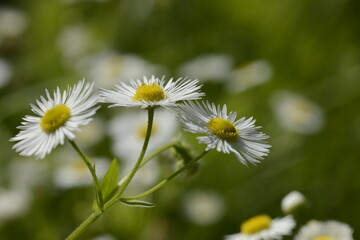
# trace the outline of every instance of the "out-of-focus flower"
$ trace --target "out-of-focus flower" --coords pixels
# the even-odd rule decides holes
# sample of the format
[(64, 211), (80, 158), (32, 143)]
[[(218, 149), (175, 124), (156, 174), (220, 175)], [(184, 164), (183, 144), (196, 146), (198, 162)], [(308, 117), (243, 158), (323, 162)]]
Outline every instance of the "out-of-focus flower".
[(323, 110), (319, 106), (305, 98), (305, 97), (298, 94), (293, 93), (285, 91), (281, 91), (274, 94), (271, 99), (272, 106), (276, 117), (281, 126), (288, 130), (300, 133), (307, 134), (312, 134), (318, 132), (322, 128), (324, 119), (323, 114)]
[[(109, 133), (113, 141), (112, 149), (115, 154), (122, 159), (129, 161), (133, 161), (138, 157), (145, 138), (147, 127), (147, 114), (144, 112), (134, 112), (132, 111), (125, 114), (121, 114), (115, 117), (109, 124)], [(151, 134), (151, 138), (148, 147), (148, 152), (163, 145), (164, 144), (170, 142), (177, 132), (178, 124), (174, 115), (168, 111), (163, 110), (159, 110), (155, 112), (153, 127)]]
[(17, 9), (6, 7), (0, 7), (0, 43), (5, 39), (10, 39), (18, 37), (24, 32), (27, 26), (27, 19), (23, 12)]
[(227, 115), (227, 108), (225, 104), (221, 109), (220, 105), (216, 106), (207, 102), (198, 103), (200, 102), (190, 102), (179, 105), (179, 119), (185, 127), (185, 131), (205, 134), (208, 136), (203, 136), (197, 137), (200, 143), (208, 144), (206, 150), (208, 150), (216, 148), (216, 150), (227, 154), (234, 153), (239, 161), (245, 165), (247, 165), (247, 161), (253, 164), (259, 163), (262, 158), (268, 155), (269, 149), (271, 146), (264, 141), (269, 137), (265, 134), (258, 131), (261, 127), (254, 125), (256, 121), (252, 118), (247, 119), (244, 117), (236, 121), (236, 112), (231, 112)]
[(102, 89), (101, 93), (104, 103), (111, 103), (110, 107), (122, 106), (127, 107), (141, 107), (143, 108), (160, 106), (165, 107), (169, 107), (176, 106), (178, 101), (182, 101), (199, 99), (206, 94), (200, 92), (201, 86), (197, 85), (198, 81), (184, 78), (180, 78), (176, 80), (172, 78), (166, 82), (164, 77), (160, 79), (154, 76), (148, 78), (144, 76), (143, 81), (139, 80), (131, 80), (130, 83), (125, 83), (121, 82), (115, 86), (115, 90), (110, 90)]
[(75, 138), (74, 131), (79, 131), (79, 127), (89, 123), (99, 107), (95, 106), (99, 98), (93, 94), (93, 84), (89, 84), (82, 80), (72, 87), (68, 87), (68, 89), (61, 94), (59, 87), (55, 92), (54, 90), (53, 99), (46, 88), (46, 95), (47, 99), (42, 96), (36, 101), (37, 105), (31, 103), (32, 111), (38, 116), (31, 116), (27, 115), (23, 120), (22, 125), (18, 127), (21, 131), (14, 137), (10, 141), (18, 141), (13, 147), (20, 155), (29, 156), (33, 155), (41, 159), (51, 152), (57, 145), (62, 144), (66, 138), (71, 140)]
[(306, 199), (303, 194), (297, 191), (293, 191), (289, 193), (282, 199), (281, 203), (281, 207), (282, 211), (286, 214), (293, 214), (297, 212), (302, 206), (304, 206)]
[(65, 4), (73, 4), (84, 1), (89, 2), (94, 2), (101, 3), (111, 1), (109, 0), (58, 0), (61, 2)]
[(209, 225), (219, 221), (224, 214), (224, 208), (225, 208), (223, 200), (220, 195), (216, 193), (211, 191), (201, 190), (194, 190), (189, 192), (184, 196), (183, 203), (183, 207), (186, 218), (195, 224), (202, 225)]
[(231, 72), (231, 76), (229, 80), (226, 85), (227, 90), (232, 93), (238, 93), (266, 82), (271, 78), (272, 74), (272, 68), (268, 61), (262, 60), (257, 60), (252, 62), (242, 65), (235, 69)]
[(9, 189), (11, 190), (0, 189), (0, 224), (5, 221), (15, 219), (27, 213), (31, 204), (31, 196), (27, 190), (23, 189)]
[[(59, 156), (59, 164), (56, 169), (54, 176), (54, 182), (57, 187), (65, 189), (84, 186), (91, 185), (93, 180), (91, 174), (83, 160), (75, 152), (63, 151)], [(109, 165), (109, 161), (105, 159), (101, 158), (94, 158), (96, 173), (99, 179), (100, 179), (104, 176)]]
[[(125, 173), (129, 172), (138, 157), (142, 147), (146, 133), (147, 127), (147, 114), (144, 112), (135, 112), (131, 111), (117, 116), (109, 122), (109, 134), (112, 139), (112, 149), (115, 155), (123, 160), (124, 164), (121, 168)], [(160, 109), (155, 112), (151, 136), (147, 152), (150, 152), (163, 145), (170, 142), (177, 132), (178, 124), (174, 115), (168, 111)], [(139, 170), (138, 174), (135, 177), (133, 187), (135, 183), (137, 188), (146, 187), (153, 184), (158, 178), (158, 173), (159, 173), (157, 161), (151, 160)]]
[(48, 170), (48, 166), (46, 164), (36, 161), (32, 161), (28, 158), (24, 158), (18, 157), (20, 158), (15, 158), (10, 160), (7, 172), (9, 175), (10, 184), (11, 188), (22, 190), (31, 191), (31, 189), (37, 186), (47, 184), (50, 174)]
[(332, 220), (322, 222), (320, 221), (314, 220), (310, 221), (300, 229), (298, 234), (293, 238), (296, 240), (354, 240), (352, 235), (353, 231), (347, 224), (340, 222)]
[(66, 63), (71, 66), (76, 66), (77, 61), (78, 61), (92, 50), (95, 48), (96, 42), (92, 34), (84, 25), (80, 24), (75, 24), (64, 27), (60, 32), (57, 39), (57, 44), (58, 48)]
[(272, 219), (267, 215), (258, 215), (242, 223), (240, 228), (242, 232), (235, 234), (225, 236), (224, 240), (275, 240), (282, 239), (286, 235), (291, 235), (292, 230), (295, 226), (295, 222), (292, 216), (287, 216), (282, 218), (278, 218)]
[(233, 66), (233, 62), (231, 57), (227, 55), (223, 54), (205, 54), (207, 55), (202, 55), (195, 58), (185, 63), (180, 67), (178, 72), (181, 76), (185, 76), (198, 79), (201, 81), (222, 81), (230, 77), (231, 70)]
[(110, 88), (116, 83), (120, 81), (127, 82), (131, 79), (137, 79), (147, 75), (158, 74), (164, 74), (166, 70), (162, 66), (153, 64), (143, 59), (136, 55), (132, 54), (120, 54), (115, 51), (104, 51), (95, 55), (84, 58), (80, 64), (81, 71), (87, 73), (87, 77), (90, 81), (94, 81), (98, 87), (106, 88)]
[(4, 59), (0, 58), (0, 88), (1, 88), (8, 83), (11, 78), (13, 74), (13, 70), (12, 67), (9, 62)]
[(77, 135), (77, 142), (78, 144), (88, 148), (98, 143), (104, 138), (106, 129), (104, 126), (104, 122), (101, 118), (94, 117), (93, 121), (88, 124), (89, 125), (84, 126), (81, 130)]
[(90, 240), (116, 240), (116, 238), (111, 235), (105, 234), (104, 235), (100, 235), (93, 238)]

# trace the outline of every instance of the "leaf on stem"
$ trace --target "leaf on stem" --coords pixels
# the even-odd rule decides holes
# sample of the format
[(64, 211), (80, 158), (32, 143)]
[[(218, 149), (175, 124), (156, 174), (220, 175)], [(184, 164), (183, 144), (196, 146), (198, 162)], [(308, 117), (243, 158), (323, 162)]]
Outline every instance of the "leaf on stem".
[(158, 204), (148, 202), (139, 200), (132, 200), (120, 199), (121, 200), (119, 201), (125, 205), (132, 207), (139, 207), (148, 208), (152, 208), (158, 205)]
[[(118, 161), (115, 159), (113, 159), (102, 181), (100, 186), (103, 197), (104, 202), (106, 203), (114, 194), (118, 188), (117, 181), (118, 181), (119, 167)], [(93, 212), (97, 210), (99, 205), (98, 205), (97, 201), (94, 201), (92, 208)]]

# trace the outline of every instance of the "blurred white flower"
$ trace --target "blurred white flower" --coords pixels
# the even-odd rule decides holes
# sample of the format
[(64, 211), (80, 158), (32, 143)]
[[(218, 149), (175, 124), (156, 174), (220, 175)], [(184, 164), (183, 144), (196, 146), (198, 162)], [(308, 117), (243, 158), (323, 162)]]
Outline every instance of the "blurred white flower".
[(206, 55), (201, 55), (187, 62), (180, 66), (178, 72), (180, 76), (186, 76), (190, 78), (198, 79), (201, 81), (222, 81), (230, 76), (231, 70), (233, 66), (233, 62), (231, 57), (227, 55), (223, 54), (204, 54)]
[(8, 83), (11, 78), (13, 74), (13, 69), (10, 63), (4, 59), (0, 58), (0, 88), (1, 88)]
[(94, 37), (88, 29), (84, 25), (80, 24), (73, 24), (63, 28), (59, 33), (57, 39), (57, 45), (59, 50), (65, 61), (68, 65), (72, 66), (82, 57), (89, 53), (95, 43)]
[(8, 39), (15, 38), (21, 35), (25, 30), (27, 26), (27, 19), (24, 13), (21, 11), (17, 9), (5, 7), (0, 7), (0, 44), (4, 39)]
[(270, 63), (265, 60), (258, 60), (242, 65), (235, 69), (231, 72), (231, 76), (229, 80), (226, 85), (227, 90), (232, 93), (238, 93), (246, 90), (250, 88), (264, 83), (268, 81), (272, 76), (273, 71)]
[(95, 116), (92, 121), (88, 125), (84, 126), (81, 130), (77, 135), (77, 143), (82, 146), (88, 148), (100, 142), (104, 137), (106, 133), (106, 129), (105, 124), (103, 120)]
[(294, 239), (297, 240), (354, 240), (352, 235), (353, 231), (347, 224), (340, 222), (332, 220), (322, 222), (320, 221), (312, 220), (302, 227), (297, 234)]
[(183, 199), (183, 205), (184, 213), (188, 220), (189, 220), (195, 224), (200, 225), (209, 225), (214, 223), (218, 221), (223, 217), (225, 208), (224, 202), (221, 196), (215, 192), (211, 191), (203, 190), (194, 190), (187, 193), (186, 194)]
[(90, 81), (94, 81), (97, 86), (104, 88), (109, 88), (120, 81), (124, 81), (127, 82), (131, 79), (135, 79), (140, 78), (147, 75), (163, 75), (166, 71), (164, 67), (160, 65), (156, 65), (149, 62), (143, 59), (136, 55), (132, 54), (121, 54), (115, 51), (108, 50), (99, 53), (95, 55), (84, 58), (80, 64), (80, 70), (87, 73), (87, 77)]
[(22, 216), (22, 215), (26, 214), (30, 207), (31, 201), (32, 200), (30, 195), (29, 192), (24, 189), (10, 189), (8, 190), (4, 189), (0, 189), (0, 224), (5, 221), (15, 219)]
[(303, 194), (297, 191), (293, 191), (289, 193), (282, 199), (281, 204), (281, 208), (284, 214), (293, 214), (300, 208), (305, 205), (306, 199)]
[[(54, 176), (54, 182), (57, 187), (66, 189), (69, 188), (80, 187), (82, 186), (91, 185), (93, 180), (90, 172), (83, 160), (75, 152), (71, 151), (62, 151), (58, 158), (60, 164), (56, 168)], [(103, 158), (91, 158), (95, 163), (96, 174), (100, 180), (105, 174), (110, 162)]]
[[(147, 116), (146, 112), (130, 111), (125, 113), (120, 114), (111, 120), (108, 131), (112, 139), (112, 150), (116, 156), (123, 160), (124, 166), (120, 168), (126, 173), (130, 171), (139, 155), (144, 141), (147, 127)], [(154, 116), (153, 127), (150, 140), (147, 151), (149, 153), (165, 144), (170, 142), (177, 132), (178, 123), (174, 114), (162, 109), (156, 109)], [(158, 174), (158, 166), (157, 161), (152, 160), (142, 167), (139, 171), (134, 180), (140, 186), (148, 186), (152, 184), (157, 180)]]
[(319, 106), (302, 96), (301, 95), (285, 91), (275, 92), (271, 98), (271, 102), (273, 110), (277, 119), (281, 126), (288, 130), (300, 133), (307, 134), (312, 134), (318, 132), (322, 128), (324, 120), (323, 111)]
[[(111, 120), (109, 124), (109, 134), (113, 140), (112, 148), (114, 153), (115, 154), (122, 159), (129, 161), (133, 161), (137, 159), (142, 147), (146, 133), (147, 125), (147, 113), (144, 111), (140, 112), (130, 111), (125, 113), (120, 114)], [(148, 153), (166, 143), (170, 142), (177, 132), (178, 124), (175, 115), (166, 110), (156, 109), (154, 116), (153, 127), (150, 140), (147, 151)]]
[(48, 182), (49, 176), (48, 166), (44, 162), (34, 161), (28, 158), (13, 158), (9, 163), (8, 169), (7, 171), (9, 175), (10, 183), (12, 188), (21, 189), (29, 191), (33, 188), (39, 185), (45, 184)]
[(295, 222), (292, 216), (287, 216), (282, 218), (278, 218), (272, 219), (267, 215), (260, 215), (253, 217), (241, 224), (241, 232), (236, 234), (225, 236), (225, 240), (279, 240), (283, 238), (283, 236), (291, 234), (292, 230), (295, 226)]
[(101, 235), (100, 235), (93, 238), (90, 239), (92, 240), (117, 240), (116, 238), (111, 235), (105, 234)]

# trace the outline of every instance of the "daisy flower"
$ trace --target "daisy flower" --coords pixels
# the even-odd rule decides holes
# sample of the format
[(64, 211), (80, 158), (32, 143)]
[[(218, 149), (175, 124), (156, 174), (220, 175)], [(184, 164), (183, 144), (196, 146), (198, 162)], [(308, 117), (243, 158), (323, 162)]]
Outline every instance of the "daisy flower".
[(352, 233), (353, 231), (347, 224), (332, 220), (327, 221), (323, 222), (312, 220), (302, 227), (297, 235), (294, 239), (297, 240), (353, 240)]
[(257, 130), (261, 128), (254, 125), (255, 121), (252, 117), (247, 119), (244, 117), (236, 121), (236, 112), (231, 112), (227, 115), (227, 108), (225, 104), (221, 109), (220, 105), (216, 106), (207, 102), (198, 103), (200, 102), (188, 102), (179, 106), (179, 119), (185, 127), (185, 131), (196, 133), (206, 134), (208, 136), (203, 136), (197, 137), (200, 143), (208, 144), (206, 150), (208, 150), (216, 148), (217, 151), (228, 154), (232, 152), (236, 155), (237, 159), (241, 161), (246, 166), (248, 161), (253, 164), (258, 163), (263, 157), (268, 155), (270, 146), (263, 141), (269, 137), (265, 134)]
[(97, 95), (92, 95), (93, 89), (93, 84), (86, 83), (82, 80), (62, 93), (58, 87), (52, 97), (46, 88), (46, 98), (42, 96), (36, 101), (37, 105), (31, 104), (32, 111), (38, 116), (25, 116), (24, 121), (21, 126), (18, 127), (21, 131), (14, 137), (9, 140), (18, 142), (12, 147), (21, 155), (28, 156), (33, 155), (41, 159), (51, 152), (57, 145), (64, 143), (65, 137), (71, 140), (75, 138), (74, 131), (79, 131), (79, 126), (88, 124), (92, 119), (92, 117), (100, 106), (96, 106), (98, 99)]
[(148, 78), (144, 76), (143, 81), (137, 80), (131, 80), (128, 84), (121, 82), (115, 86), (115, 90), (107, 90), (103, 89), (101, 94), (103, 98), (102, 101), (112, 104), (110, 107), (120, 106), (133, 107), (140, 107), (145, 108), (149, 107), (162, 106), (166, 107), (171, 106), (176, 106), (176, 102), (184, 100), (192, 100), (201, 98), (205, 94), (198, 91), (202, 87), (197, 85), (198, 80), (185, 79), (181, 78), (174, 81), (172, 77), (167, 83), (164, 78), (160, 79), (154, 76), (148, 79)]
[(253, 217), (241, 224), (240, 228), (241, 232), (239, 233), (225, 236), (224, 240), (255, 240), (282, 239), (283, 236), (291, 234), (292, 230), (295, 226), (295, 222), (292, 216), (287, 216), (282, 218), (278, 218), (272, 219), (267, 215), (259, 215), (254, 217)]

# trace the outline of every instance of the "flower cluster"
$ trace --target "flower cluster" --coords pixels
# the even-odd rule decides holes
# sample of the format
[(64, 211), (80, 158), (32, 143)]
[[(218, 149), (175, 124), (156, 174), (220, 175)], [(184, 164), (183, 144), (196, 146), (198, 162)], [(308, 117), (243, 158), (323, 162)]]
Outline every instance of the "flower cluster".
[(46, 98), (42, 96), (36, 101), (37, 105), (31, 103), (32, 111), (38, 116), (26, 116), (22, 124), (20, 133), (10, 140), (18, 142), (13, 147), (22, 155), (29, 156), (33, 155), (39, 158), (43, 158), (53, 150), (57, 145), (62, 144), (66, 138), (72, 140), (76, 137), (74, 132), (79, 130), (79, 126), (88, 124), (99, 107), (95, 105), (99, 102), (109, 103), (111, 107), (121, 106), (128, 107), (154, 108), (159, 106), (167, 108), (176, 107), (178, 118), (187, 131), (206, 135), (198, 137), (199, 143), (207, 144), (206, 151), (213, 149), (227, 154), (232, 153), (245, 165), (249, 162), (253, 164), (258, 163), (263, 157), (268, 155), (270, 145), (265, 142), (268, 136), (259, 131), (260, 127), (256, 126), (253, 118), (241, 118), (236, 120), (237, 113), (233, 112), (227, 113), (227, 105), (217, 106), (213, 103), (192, 101), (199, 99), (206, 94), (201, 92), (197, 80), (179, 78), (178, 80), (171, 79), (166, 82), (164, 77), (160, 79), (153, 76), (149, 78), (145, 77), (141, 80), (133, 80), (128, 83), (121, 82), (115, 86), (114, 90), (101, 89), (100, 97), (93, 93), (93, 84), (85, 83), (84, 79), (72, 87), (68, 87), (67, 91), (61, 92), (59, 88), (51, 95), (46, 89)]

